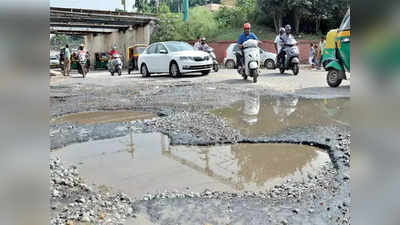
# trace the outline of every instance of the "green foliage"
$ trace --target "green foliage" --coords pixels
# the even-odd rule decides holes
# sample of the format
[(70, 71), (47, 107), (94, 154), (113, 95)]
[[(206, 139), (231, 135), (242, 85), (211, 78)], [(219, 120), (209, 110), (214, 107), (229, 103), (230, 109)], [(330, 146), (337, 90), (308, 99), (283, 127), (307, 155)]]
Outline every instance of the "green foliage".
[(71, 47), (69, 48), (77, 48), (81, 44), (84, 42), (84, 38), (85, 37), (76, 35), (72, 36), (61, 34), (55, 34), (50, 40), (50, 48), (53, 49), (59, 49), (65, 47), (66, 43), (67, 44)]
[(151, 38), (151, 42), (165, 41), (170, 40), (175, 40), (176, 36), (176, 29), (179, 18), (180, 19), (178, 15), (171, 13), (169, 8), (166, 4), (162, 3), (160, 6), (159, 20), (155, 25), (154, 31), (152, 33)]
[(154, 14), (158, 12), (157, 4), (156, 0), (150, 0), (149, 4), (147, 1), (148, 0), (136, 0), (135, 3), (135, 7), (137, 8), (137, 12), (144, 13), (152, 13)]
[(194, 40), (198, 35), (206, 37), (211, 37), (215, 36), (218, 31), (218, 26), (216, 21), (210, 11), (201, 7), (197, 7), (190, 9), (188, 21), (184, 22), (182, 19), (181, 15), (170, 12), (168, 6), (164, 4), (160, 7), (160, 12), (159, 17), (160, 19), (157, 23), (154, 32), (152, 33), (151, 42), (163, 41), (180, 40)]
[(215, 13), (215, 18), (217, 21), (220, 28), (233, 27), (241, 27), (246, 22), (255, 22), (257, 19), (258, 14), (256, 1), (254, 0), (238, 0), (236, 3), (236, 7), (232, 8), (227, 7), (223, 7)]

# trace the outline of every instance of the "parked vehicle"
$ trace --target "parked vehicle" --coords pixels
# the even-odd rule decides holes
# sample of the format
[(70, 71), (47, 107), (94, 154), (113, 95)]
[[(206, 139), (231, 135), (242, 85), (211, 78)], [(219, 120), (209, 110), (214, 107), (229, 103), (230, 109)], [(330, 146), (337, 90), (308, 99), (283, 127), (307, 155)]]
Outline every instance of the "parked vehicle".
[(340, 85), (343, 79), (347, 79), (346, 71), (350, 72), (350, 39), (351, 35), (350, 14), (350, 10), (349, 8), (337, 32), (335, 40), (335, 57), (325, 67), (328, 72), (327, 77), (327, 82), (330, 87), (336, 87)]
[(99, 52), (95, 53), (95, 58), (94, 69), (107, 69), (108, 59), (108, 53), (106, 52)]
[(185, 73), (200, 72), (204, 75), (208, 75), (212, 68), (213, 61), (209, 54), (205, 52), (196, 50), (189, 44), (185, 42), (173, 41), (168, 41), (166, 42), (160, 42), (154, 43), (147, 47), (145, 51), (139, 56), (138, 63), (142, 76), (147, 77), (154, 73), (169, 73), (171, 76), (176, 78)]
[(121, 73), (122, 75), (122, 68), (123, 64), (121, 58), (119, 54), (113, 54), (111, 57), (111, 59), (108, 66), (109, 72), (111, 73), (112, 77), (116, 71), (120, 77)]
[(77, 58), (78, 58), (77, 65), (78, 72), (83, 75), (83, 78), (85, 78), (87, 73), (88, 73), (87, 62), (87, 56), (86, 52), (79, 53), (78, 51)]
[(50, 56), (50, 64), (49, 64), (51, 68), (55, 68), (59, 67), (60, 63), (58, 57), (56, 56)]
[(335, 41), (337, 34), (337, 29), (333, 29), (329, 31), (326, 36), (326, 44), (323, 52), (322, 53), (322, 57), (321, 61), (324, 68), (326, 68), (326, 65), (330, 62), (335, 58)]
[(258, 78), (258, 71), (260, 63), (260, 51), (258, 47), (258, 40), (249, 39), (243, 43), (244, 63), (243, 61), (244, 65), (243, 68), (238, 70), (238, 71), (242, 76), (244, 80), (247, 80), (248, 76), (252, 77), (253, 78), (253, 82), (256, 83)]
[[(225, 56), (223, 62), (226, 68), (232, 69), (237, 67), (237, 64), (235, 54), (236, 51), (240, 51), (236, 43), (231, 43), (228, 47), (225, 52)], [(259, 46), (260, 51), (261, 65), (262, 66), (268, 69), (275, 69), (276, 67), (276, 54), (271, 52), (269, 52), (260, 47)]]
[(280, 73), (284, 74), (285, 70), (289, 70), (291, 69), (293, 71), (294, 75), (298, 75), (299, 71), (299, 62), (300, 64), (299, 55), (299, 50), (297, 46), (297, 41), (292, 37), (287, 40), (287, 41), (283, 47), (283, 51), (287, 52), (286, 53), (282, 63), (279, 66)]
[(215, 72), (218, 72), (219, 68), (219, 65), (213, 48), (210, 47), (206, 50), (204, 51), (207, 52), (212, 59), (213, 61), (213, 65), (212, 67)]
[(127, 51), (128, 59), (128, 74), (132, 73), (131, 72), (131, 71), (138, 70), (138, 59), (139, 55), (143, 53), (147, 46), (148, 45), (142, 44), (138, 44), (133, 46), (128, 47)]

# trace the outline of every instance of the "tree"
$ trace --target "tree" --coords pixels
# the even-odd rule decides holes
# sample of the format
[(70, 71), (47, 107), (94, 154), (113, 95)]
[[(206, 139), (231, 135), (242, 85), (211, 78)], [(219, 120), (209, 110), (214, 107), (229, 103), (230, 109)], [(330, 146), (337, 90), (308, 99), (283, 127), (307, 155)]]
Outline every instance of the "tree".
[(311, 0), (288, 0), (287, 4), (289, 11), (290, 9), (293, 13), (295, 25), (295, 32), (298, 33), (299, 33), (300, 22), (305, 16), (310, 14), (309, 8), (311, 7), (313, 3), (312, 4)]
[(282, 27), (282, 19), (286, 14), (287, 0), (257, 0), (258, 6), (259, 7), (266, 13), (270, 14), (273, 18), (275, 31), (278, 33), (280, 27)]

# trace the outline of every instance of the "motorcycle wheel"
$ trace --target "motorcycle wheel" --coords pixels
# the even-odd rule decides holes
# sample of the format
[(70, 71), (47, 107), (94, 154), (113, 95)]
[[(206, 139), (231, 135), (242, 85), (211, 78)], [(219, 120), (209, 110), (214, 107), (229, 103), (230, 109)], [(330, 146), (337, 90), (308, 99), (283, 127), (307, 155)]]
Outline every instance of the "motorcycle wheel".
[(285, 71), (285, 69), (284, 68), (280, 68), (280, 72), (282, 75)]
[(256, 83), (258, 78), (258, 71), (259, 70), (255, 69), (251, 71), (251, 74), (253, 78), (253, 82)]
[(294, 75), (298, 75), (299, 71), (299, 65), (298, 64), (294, 64), (292, 69), (294, 74)]
[(118, 69), (118, 76), (121, 76), (122, 72), (122, 70), (120, 69)]
[(213, 66), (213, 70), (216, 72), (218, 72), (219, 68), (219, 65), (218, 64), (214, 64)]
[(246, 80), (247, 80), (248, 76), (247, 75), (243, 75), (243, 79)]
[(111, 72), (111, 76), (114, 76), (114, 72)]

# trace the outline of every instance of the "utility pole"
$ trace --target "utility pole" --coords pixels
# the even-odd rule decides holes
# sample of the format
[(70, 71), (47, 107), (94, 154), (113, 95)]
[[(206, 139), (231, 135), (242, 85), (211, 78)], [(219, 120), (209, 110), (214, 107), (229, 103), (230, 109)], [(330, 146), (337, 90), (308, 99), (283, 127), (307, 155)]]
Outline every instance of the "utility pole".
[(189, 0), (183, 0), (184, 6), (183, 5), (184, 9), (184, 16), (183, 20), (186, 21), (188, 20), (189, 14)]

